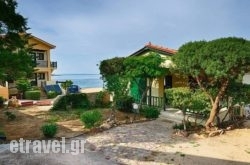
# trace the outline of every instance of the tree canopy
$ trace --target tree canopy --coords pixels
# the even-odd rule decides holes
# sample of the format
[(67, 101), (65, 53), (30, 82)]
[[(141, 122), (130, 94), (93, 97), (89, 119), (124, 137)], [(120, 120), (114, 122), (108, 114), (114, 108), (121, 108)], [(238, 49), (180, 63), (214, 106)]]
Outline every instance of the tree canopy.
[(0, 57), (1, 61), (0, 66), (0, 81), (13, 80), (23, 77), (31, 76), (33, 72), (34, 62), (33, 64), (32, 58), (29, 54), (30, 49), (29, 49), (27, 40), (29, 36), (25, 33), (27, 29), (27, 20), (23, 16), (16, 12), (17, 2), (14, 0), (0, 0)]
[(231, 37), (226, 38), (222, 38), (210, 41), (201, 41), (189, 42), (180, 47), (178, 53), (174, 56), (173, 61), (175, 65), (174, 69), (183, 74), (195, 78), (200, 88), (209, 96), (212, 106), (209, 119), (206, 124), (207, 128), (211, 125), (215, 117), (218, 112), (218, 106), (219, 102), (224, 96), (227, 90), (229, 83), (239, 80), (241, 81), (244, 74), (250, 71), (250, 41), (241, 38)]
[[(125, 73), (128, 78), (132, 81), (136, 83), (137, 83), (137, 79), (140, 78), (148, 79), (148, 85), (146, 89), (140, 89), (140, 85), (138, 84), (140, 90), (145, 90), (141, 92), (143, 93), (142, 94), (140, 102), (143, 100), (148, 90), (149, 90), (149, 95), (151, 96), (151, 89), (153, 81), (153, 79), (163, 76), (170, 70), (164, 66), (163, 65), (164, 61), (165, 63), (165, 59), (158, 54), (152, 52), (147, 55), (143, 56), (131, 56), (126, 58), (124, 62), (125, 69)], [(151, 104), (151, 100), (149, 100), (149, 105)]]
[(115, 58), (103, 60), (100, 64), (99, 69), (106, 87), (109, 92), (114, 92), (114, 95), (117, 97), (128, 94), (127, 93), (127, 87), (128, 81), (124, 73), (125, 68), (124, 63), (125, 58), (123, 57), (115, 57)]

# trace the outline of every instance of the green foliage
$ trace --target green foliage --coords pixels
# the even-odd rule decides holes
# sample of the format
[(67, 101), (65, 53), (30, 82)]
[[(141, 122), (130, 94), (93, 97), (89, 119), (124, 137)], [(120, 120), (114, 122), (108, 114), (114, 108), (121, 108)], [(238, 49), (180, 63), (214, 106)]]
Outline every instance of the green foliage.
[(132, 56), (125, 59), (124, 63), (126, 71), (126, 75), (131, 78), (133, 79), (140, 78), (156, 78), (166, 74), (168, 71), (168, 69), (161, 65), (164, 61), (164, 60), (159, 54), (153, 53), (148, 54), (150, 55), (144, 56)]
[(143, 115), (147, 118), (151, 119), (155, 119), (159, 117), (160, 113), (160, 112), (156, 107), (152, 107), (146, 106), (148, 107), (145, 107), (141, 110)]
[(209, 98), (205, 93), (200, 90), (195, 90), (197, 91), (194, 91), (191, 93), (192, 95), (190, 99), (191, 99), (191, 103), (189, 108), (194, 111), (202, 111), (206, 109), (206, 110), (210, 108), (211, 108), (211, 104)]
[(69, 103), (71, 104), (72, 108), (84, 108), (86, 109), (90, 107), (90, 105), (87, 95), (83, 93), (78, 93), (80, 94), (71, 94), (67, 95)]
[(84, 124), (86, 128), (91, 128), (98, 124), (98, 122), (100, 122), (102, 118), (102, 113), (101, 115), (100, 111), (95, 110), (93, 111), (88, 111), (83, 113), (80, 118), (81, 118), (81, 120)]
[(173, 61), (175, 65), (174, 70), (179, 72), (188, 76), (190, 75), (195, 78), (201, 82), (199, 85), (209, 93), (212, 91), (211, 95), (214, 99), (217, 95), (222, 87), (225, 86), (227, 81), (232, 82), (236, 80), (242, 80), (243, 75), (250, 70), (250, 41), (240, 38), (230, 37), (228, 38), (222, 38), (206, 42), (207, 41), (203, 41), (189, 42), (181, 46), (177, 54), (173, 57)]
[(99, 68), (100, 72), (101, 75), (105, 85), (105, 88), (111, 93), (115, 93), (113, 94), (117, 97), (119, 97), (123, 95), (127, 95), (127, 85), (129, 81), (128, 80), (125, 76), (124, 69), (125, 71), (125, 67), (123, 63), (125, 59), (126, 58), (120, 57), (116, 57), (114, 58), (101, 61)]
[(25, 93), (25, 97), (26, 99), (35, 100), (39, 100), (40, 98), (41, 93), (39, 89), (39, 91), (37, 90), (35, 91), (26, 91)]
[(200, 90), (193, 91), (190, 89), (186, 87), (181, 87), (177, 88), (174, 88), (168, 89), (164, 92), (166, 92), (167, 103), (173, 107), (183, 110), (189, 109), (195, 111), (202, 111), (208, 108), (210, 108), (210, 101), (208, 97), (205, 93)]
[(58, 95), (57, 92), (53, 91), (48, 91), (47, 95), (48, 99), (54, 98)]
[(31, 86), (30, 82), (26, 79), (20, 79), (16, 81), (16, 88), (17, 88), (19, 92), (23, 93), (31, 88)]
[(16, 119), (16, 115), (13, 113), (9, 111), (6, 111), (5, 114), (7, 117), (7, 119), (12, 121), (12, 120)]
[(0, 107), (3, 107), (5, 99), (4, 98), (0, 96)]
[(67, 110), (67, 106), (71, 106), (73, 108), (81, 108), (86, 109), (90, 107), (90, 104), (86, 94), (82, 93), (78, 93), (80, 94), (71, 94), (63, 96), (54, 104), (51, 110)]
[(54, 103), (52, 108), (50, 109), (53, 111), (60, 110), (58, 111), (63, 110), (67, 110), (67, 105), (69, 105), (69, 103), (67, 95), (61, 97), (57, 100), (58, 101)]
[(117, 109), (123, 111), (128, 112), (132, 112), (133, 108), (132, 104), (134, 101), (133, 97), (129, 96), (123, 96), (116, 98), (116, 105)]
[(125, 67), (125, 72), (126, 76), (130, 79), (130, 82), (137, 83), (139, 78), (142, 79), (147, 79), (149, 80), (149, 84), (148, 87), (145, 88), (139, 84), (136, 85), (140, 88), (139, 89), (141, 94), (140, 98), (141, 98), (140, 102), (141, 102), (145, 95), (148, 89), (152, 86), (153, 80), (155, 78), (161, 77), (162, 76), (168, 73), (169, 70), (161, 64), (165, 63), (163, 62), (166, 60), (159, 55), (160, 54), (153, 53), (149, 53), (149, 55), (143, 56), (131, 56), (125, 59), (124, 63)]
[(53, 138), (57, 132), (58, 127), (56, 123), (47, 123), (43, 125), (42, 124), (41, 131), (42, 131), (44, 136), (48, 138)]
[(63, 83), (61, 83), (61, 87), (65, 90), (68, 90), (66, 89), (74, 83), (70, 80), (67, 80)]
[(167, 103), (173, 107), (178, 108), (182, 110), (184, 110), (190, 107), (191, 101), (191, 99), (192, 93), (190, 89), (186, 87), (181, 87), (177, 88), (172, 88), (168, 89), (164, 92), (166, 92)]
[(232, 97), (233, 98), (232, 102), (233, 100), (232, 104), (240, 103), (243, 102), (247, 104), (250, 103), (250, 85), (248, 84), (237, 83), (231, 82), (233, 83), (230, 83), (226, 94), (228, 97)]
[(28, 29), (26, 24), (26, 20), (23, 16), (16, 12), (17, 4), (16, 0), (0, 0), (0, 23), (1, 21), (0, 30), (0, 34), (5, 37), (0, 37), (0, 57), (1, 61), (0, 66), (0, 81), (15, 80), (22, 77), (27, 77), (31, 76), (33, 72), (33, 68), (34, 64), (30, 55), (29, 57), (29, 49), (24, 47), (28, 44), (27, 40), (29, 36), (28, 34), (19, 35), (24, 32)]

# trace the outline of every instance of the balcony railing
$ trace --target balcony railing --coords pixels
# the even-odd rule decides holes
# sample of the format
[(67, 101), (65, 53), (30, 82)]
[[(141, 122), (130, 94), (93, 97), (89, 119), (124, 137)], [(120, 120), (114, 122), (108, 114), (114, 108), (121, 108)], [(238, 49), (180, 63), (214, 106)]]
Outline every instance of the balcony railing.
[(53, 68), (57, 68), (57, 62), (51, 62), (51, 67)]
[(40, 67), (48, 67), (48, 61), (42, 60), (38, 60), (36, 61), (37, 65), (35, 66)]

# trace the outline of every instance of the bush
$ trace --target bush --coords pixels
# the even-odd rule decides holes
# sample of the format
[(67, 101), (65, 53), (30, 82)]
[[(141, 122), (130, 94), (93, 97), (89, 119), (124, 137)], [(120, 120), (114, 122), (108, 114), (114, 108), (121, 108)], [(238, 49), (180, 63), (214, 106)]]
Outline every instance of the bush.
[(26, 91), (25, 93), (25, 97), (26, 99), (35, 100), (39, 100), (40, 98), (41, 92), (39, 90), (36, 90), (32, 91)]
[(48, 91), (47, 95), (48, 99), (50, 99), (54, 98), (58, 95), (57, 92), (53, 91)]
[(0, 107), (3, 107), (5, 99), (4, 98), (0, 96)]
[(71, 94), (63, 96), (56, 102), (54, 104), (51, 110), (67, 110), (67, 106), (71, 106), (73, 108), (86, 109), (90, 107), (90, 104), (86, 94), (81, 93), (79, 94)]
[(180, 88), (175, 88), (167, 89), (166, 91), (167, 103), (173, 107), (176, 108), (180, 108), (178, 109), (184, 110), (188, 109), (196, 111), (202, 111), (205, 109), (210, 107), (210, 101), (208, 97), (205, 93), (200, 90), (192, 91), (191, 89), (182, 87), (178, 87)]
[(159, 117), (160, 113), (158, 109), (154, 107), (144, 107), (142, 110), (142, 114), (147, 118), (151, 119), (155, 119)]
[(57, 126), (55, 123), (47, 123), (43, 125), (42, 125), (41, 129), (43, 133), (44, 136), (48, 138), (50, 138), (54, 137), (57, 132), (58, 127)]
[(8, 120), (12, 120), (16, 119), (16, 115), (11, 112), (7, 111), (6, 110), (5, 115), (6, 115)]
[(134, 101), (133, 97), (129, 96), (123, 96), (116, 99), (116, 105), (117, 109), (123, 111), (128, 112), (132, 112), (133, 108), (132, 103), (133, 105)]
[(68, 101), (68, 97), (66, 96), (61, 96), (58, 100), (58, 101), (54, 103), (52, 108), (50, 109), (53, 110), (67, 110)]
[(71, 103), (72, 108), (86, 108), (86, 109), (90, 107), (90, 104), (86, 94), (82, 93), (78, 93), (80, 94), (71, 94), (67, 95), (69, 103), (69, 106)]
[(91, 128), (93, 127), (100, 122), (102, 118), (102, 114), (99, 111), (95, 110), (93, 111), (88, 111), (83, 113), (80, 118), (81, 118), (81, 120), (84, 124), (86, 128)]

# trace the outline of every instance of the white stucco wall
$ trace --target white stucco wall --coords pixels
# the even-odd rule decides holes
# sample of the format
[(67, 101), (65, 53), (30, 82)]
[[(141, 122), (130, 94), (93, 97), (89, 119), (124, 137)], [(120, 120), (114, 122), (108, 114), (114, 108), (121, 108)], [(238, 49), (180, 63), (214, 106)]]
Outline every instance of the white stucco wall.
[(243, 79), (243, 83), (246, 84), (250, 84), (250, 73), (248, 73), (244, 75)]

